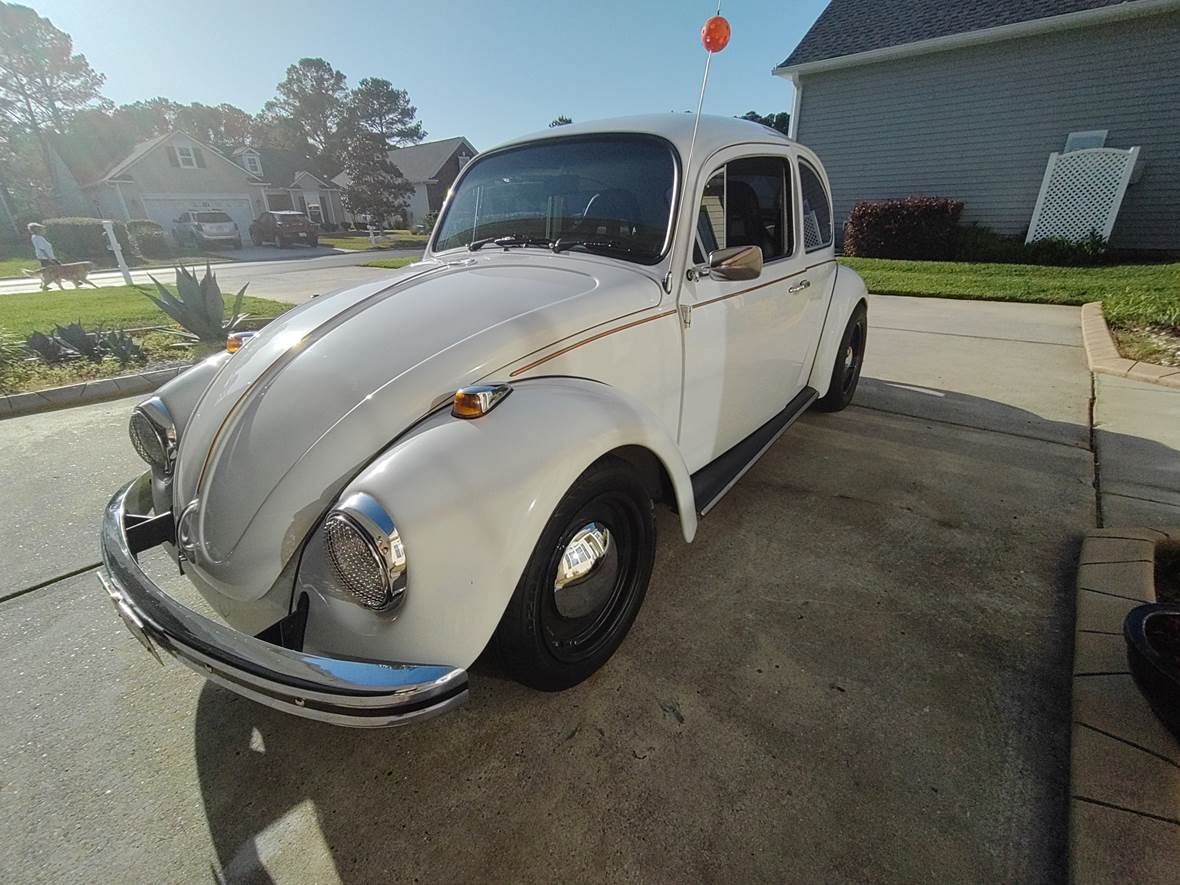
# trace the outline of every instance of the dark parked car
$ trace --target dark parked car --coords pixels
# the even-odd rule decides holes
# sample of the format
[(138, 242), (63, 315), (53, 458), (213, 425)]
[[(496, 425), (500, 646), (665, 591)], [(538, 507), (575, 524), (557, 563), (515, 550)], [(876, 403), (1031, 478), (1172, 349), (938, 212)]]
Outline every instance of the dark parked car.
[(261, 245), (271, 241), (279, 248), (285, 248), (293, 242), (303, 242), (310, 246), (316, 246), (318, 242), (319, 228), (304, 215), (295, 211), (270, 211), (262, 213), (251, 225), (250, 234), (253, 245)]
[(226, 212), (215, 210), (191, 210), (183, 213), (175, 220), (174, 236), (179, 245), (187, 243), (196, 248), (205, 248), (218, 245), (223, 246), (229, 245), (236, 249), (242, 248), (242, 237), (238, 226)]

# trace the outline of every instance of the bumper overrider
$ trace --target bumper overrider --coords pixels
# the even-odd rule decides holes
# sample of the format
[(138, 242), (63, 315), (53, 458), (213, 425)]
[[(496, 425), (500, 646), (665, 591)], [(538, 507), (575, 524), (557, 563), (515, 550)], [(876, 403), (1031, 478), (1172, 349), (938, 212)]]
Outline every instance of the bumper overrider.
[(466, 671), (454, 667), (346, 659), (308, 654), (241, 633), (203, 617), (172, 599), (143, 572), (136, 558), (143, 551), (173, 539), (172, 514), (151, 517), (150, 473), (124, 486), (108, 503), (102, 526), (101, 547), (104, 566), (98, 575), (127, 628), (159, 662), (161, 649), (211, 681), (252, 700), (295, 715), (341, 725), (360, 727), (394, 726), (443, 712), (465, 701), (468, 689)]

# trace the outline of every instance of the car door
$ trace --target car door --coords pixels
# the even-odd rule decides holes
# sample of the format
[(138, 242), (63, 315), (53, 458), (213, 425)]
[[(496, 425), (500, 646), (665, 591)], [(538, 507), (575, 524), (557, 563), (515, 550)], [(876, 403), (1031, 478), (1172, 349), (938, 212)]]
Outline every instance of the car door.
[[(696, 194), (697, 216), (696, 242), (680, 296), (684, 343), (684, 382), (679, 445), (692, 472), (709, 463), (782, 411), (805, 384), (818, 333), (811, 305), (814, 290), (806, 276), (807, 259), (797, 234), (797, 182), (789, 150), (750, 146), (717, 154)], [(706, 275), (708, 254), (720, 248), (754, 244), (762, 248), (764, 267), (757, 279), (729, 282)]]
[[(820, 165), (803, 153), (795, 159), (797, 206), (797, 241), (801, 244), (803, 273), (801, 280), (807, 282), (806, 324), (812, 331), (812, 339), (804, 361), (804, 381), (810, 377), (813, 369), (815, 356), (835, 284), (837, 265), (835, 257), (833, 215), (827, 182), (820, 170)], [(830, 373), (831, 365), (815, 370)]]

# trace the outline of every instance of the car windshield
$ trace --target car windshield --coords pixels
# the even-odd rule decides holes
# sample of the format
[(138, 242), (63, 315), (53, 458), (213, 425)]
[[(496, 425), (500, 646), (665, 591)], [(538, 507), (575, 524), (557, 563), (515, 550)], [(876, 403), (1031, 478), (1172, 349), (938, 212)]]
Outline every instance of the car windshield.
[(292, 214), (284, 215), (276, 214), (273, 216), (277, 224), (292, 224), (297, 223), (303, 219), (303, 216), (296, 214)]
[(199, 223), (226, 223), (231, 222), (231, 218), (223, 212), (198, 212), (193, 214), (194, 220)]
[(667, 142), (647, 135), (611, 135), (562, 138), (509, 149), (475, 161), (462, 179), (441, 222), (434, 248), (437, 252), (501, 238), (510, 245), (542, 245), (561, 242), (564, 248), (579, 247), (642, 263), (655, 263), (662, 256), (667, 241), (676, 176), (673, 150)]

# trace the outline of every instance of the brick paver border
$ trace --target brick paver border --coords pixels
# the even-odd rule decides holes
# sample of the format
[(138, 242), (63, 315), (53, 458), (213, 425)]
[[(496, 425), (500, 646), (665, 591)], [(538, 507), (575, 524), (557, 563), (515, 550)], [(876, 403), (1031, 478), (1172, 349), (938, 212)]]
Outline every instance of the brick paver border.
[(1082, 307), (1081, 314), (1083, 341), (1091, 372), (1129, 378), (1133, 380), (1157, 384), (1180, 389), (1180, 368), (1160, 366), (1146, 362), (1129, 360), (1121, 357), (1104, 318), (1101, 302), (1091, 302)]

